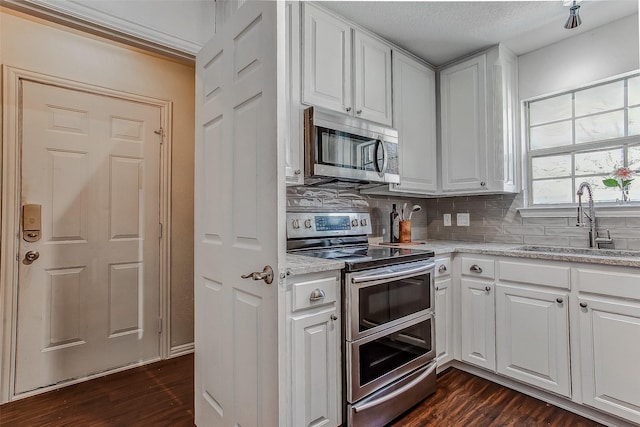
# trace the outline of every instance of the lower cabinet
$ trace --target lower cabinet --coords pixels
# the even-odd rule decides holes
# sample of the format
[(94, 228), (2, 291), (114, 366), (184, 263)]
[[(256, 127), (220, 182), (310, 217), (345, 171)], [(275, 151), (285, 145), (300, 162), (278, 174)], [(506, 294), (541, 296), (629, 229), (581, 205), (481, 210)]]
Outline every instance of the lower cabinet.
[(338, 274), (334, 272), (303, 275), (293, 278), (288, 300), (291, 305), (291, 311), (289, 315), (290, 359), (291, 373), (291, 427), (309, 426), (318, 427), (322, 426), (333, 427), (340, 425), (342, 421), (341, 358), (340, 288)]
[[(624, 418), (634, 423), (640, 424), (640, 302), (632, 301), (580, 296), (578, 305), (580, 321), (580, 354), (582, 374), (582, 395), (584, 404)], [(635, 284), (640, 287), (640, 281)]]
[(454, 356), (454, 334), (453, 313), (454, 307), (452, 279), (451, 277), (450, 258), (444, 259), (437, 259), (434, 284), (435, 288), (435, 320), (436, 336), (435, 340), (436, 344), (436, 357), (438, 366), (441, 366), (453, 360)]
[(471, 279), (463, 276), (460, 282), (461, 286), (461, 360), (495, 372), (495, 310), (493, 280)]
[(497, 356), (497, 372), (506, 376), (567, 397), (571, 397), (568, 308), (569, 304), (568, 292), (540, 290), (508, 285), (496, 284), (496, 326)]

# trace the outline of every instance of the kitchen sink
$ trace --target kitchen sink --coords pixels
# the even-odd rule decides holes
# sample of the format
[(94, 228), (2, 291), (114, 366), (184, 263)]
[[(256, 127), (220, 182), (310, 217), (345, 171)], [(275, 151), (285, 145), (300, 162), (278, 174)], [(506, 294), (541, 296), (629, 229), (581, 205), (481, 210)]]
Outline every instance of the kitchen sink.
[(514, 248), (515, 250), (520, 251), (533, 252), (550, 253), (564, 255), (578, 255), (610, 257), (621, 257), (625, 258), (632, 257), (640, 257), (640, 251), (628, 250), (605, 249), (585, 248), (559, 247), (547, 246), (526, 245)]

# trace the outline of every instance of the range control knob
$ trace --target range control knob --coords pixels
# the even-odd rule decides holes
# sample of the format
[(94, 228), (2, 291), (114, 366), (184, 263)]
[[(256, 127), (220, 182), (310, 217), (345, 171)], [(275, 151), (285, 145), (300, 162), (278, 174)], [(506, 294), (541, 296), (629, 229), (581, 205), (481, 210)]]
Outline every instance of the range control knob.
[(304, 224), (305, 228), (310, 229), (308, 228), (312, 228), (312, 223), (310, 219), (306, 219), (308, 220), (305, 220)]
[(364, 226), (368, 226), (366, 225), (368, 224), (367, 219), (364, 218), (360, 220), (360, 225), (364, 227)]
[(351, 222), (351, 224), (353, 227), (357, 227), (359, 223), (357, 219), (353, 219)]
[(294, 229), (298, 229), (300, 228), (300, 224), (298, 219), (294, 219), (292, 222), (292, 226)]

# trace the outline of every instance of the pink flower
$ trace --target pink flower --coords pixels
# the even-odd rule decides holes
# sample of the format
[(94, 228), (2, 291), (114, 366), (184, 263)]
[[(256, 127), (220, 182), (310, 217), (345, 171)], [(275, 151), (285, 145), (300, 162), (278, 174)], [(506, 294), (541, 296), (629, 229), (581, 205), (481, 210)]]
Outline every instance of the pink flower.
[(633, 172), (632, 170), (626, 167), (620, 167), (615, 170), (613, 174), (614, 176), (619, 178), (626, 179), (630, 178), (632, 176)]

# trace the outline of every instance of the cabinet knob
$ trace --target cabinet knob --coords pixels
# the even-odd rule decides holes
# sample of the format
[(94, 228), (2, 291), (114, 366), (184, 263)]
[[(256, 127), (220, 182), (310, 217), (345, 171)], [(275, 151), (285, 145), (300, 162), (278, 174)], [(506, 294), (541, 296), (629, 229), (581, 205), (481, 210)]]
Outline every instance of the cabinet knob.
[(362, 114), (362, 110), (357, 110), (356, 113), (357, 115), (361, 115)]
[(491, 291), (491, 287), (490, 286), (486, 286), (485, 289), (486, 292), (490, 292)]
[(558, 297), (557, 296), (556, 301), (558, 304), (562, 304), (563, 303), (563, 299), (562, 297)]
[(346, 107), (345, 110), (346, 112), (350, 112), (352, 108), (350, 107)]
[(294, 173), (295, 175), (299, 175), (301, 174), (301, 170), (299, 169), (295, 170)]
[(469, 270), (472, 272), (477, 273), (479, 274), (483, 272), (482, 268), (476, 264), (475, 264), (471, 266)]
[(585, 308), (587, 308), (588, 304), (585, 302), (580, 302), (580, 307)]
[(439, 291), (439, 287), (437, 286), (434, 287), (435, 291)]
[(336, 321), (338, 318), (335, 314), (331, 314), (330, 318), (332, 321)]
[(481, 183), (480, 181), (480, 185), (483, 187), (487, 186), (486, 185), (486, 182), (482, 181)]
[(439, 272), (442, 273), (447, 271), (447, 269), (446, 265), (442, 264), (444, 265), (440, 265), (438, 269)]

